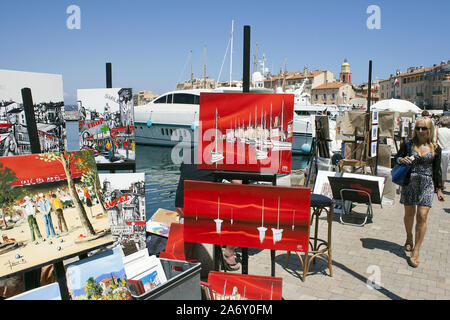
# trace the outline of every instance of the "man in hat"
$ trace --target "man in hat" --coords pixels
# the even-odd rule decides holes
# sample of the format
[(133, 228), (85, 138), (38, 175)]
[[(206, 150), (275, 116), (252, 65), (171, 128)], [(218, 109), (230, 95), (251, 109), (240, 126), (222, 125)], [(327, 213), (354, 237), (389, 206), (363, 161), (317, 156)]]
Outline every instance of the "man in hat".
[(27, 219), (30, 229), (32, 241), (33, 243), (35, 240), (35, 234), (40, 239), (42, 239), (42, 237), (35, 218), (36, 212), (35, 207), (31, 200), (27, 195), (24, 199), (24, 208)]

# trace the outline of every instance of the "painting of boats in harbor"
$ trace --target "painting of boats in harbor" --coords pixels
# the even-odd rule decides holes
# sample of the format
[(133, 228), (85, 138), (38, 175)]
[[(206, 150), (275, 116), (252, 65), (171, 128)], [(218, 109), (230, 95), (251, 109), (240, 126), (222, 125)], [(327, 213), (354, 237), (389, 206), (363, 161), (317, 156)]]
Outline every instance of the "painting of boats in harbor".
[(310, 188), (279, 187), (254, 185), (231, 184), (191, 181), (185, 181), (185, 202), (184, 241), (189, 242), (205, 243), (253, 248), (307, 252), (308, 248), (309, 223), (310, 215)]
[(290, 94), (244, 93), (200, 93), (199, 158), (199, 169), (209, 169), (254, 172), (289, 173), (291, 168), (293, 133), (293, 116), (294, 96)]

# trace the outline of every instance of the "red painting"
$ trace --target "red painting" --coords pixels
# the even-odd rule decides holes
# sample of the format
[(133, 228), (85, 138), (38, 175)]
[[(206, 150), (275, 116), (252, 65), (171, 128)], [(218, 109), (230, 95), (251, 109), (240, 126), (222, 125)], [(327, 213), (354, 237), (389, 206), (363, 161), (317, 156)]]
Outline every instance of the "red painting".
[(293, 139), (293, 114), (294, 94), (236, 93), (200, 93), (199, 138), (198, 168), (202, 169), (225, 170), (250, 172), (289, 173), (291, 168), (292, 145)]
[(251, 275), (246, 275), (231, 273), (227, 273), (211, 271), (208, 276), (208, 282), (209, 286), (213, 292), (215, 300), (281, 300), (282, 296), (282, 279), (283, 278)]
[[(5, 168), (11, 169), (15, 174), (17, 178), (14, 182), (11, 183), (12, 186), (29, 185), (61, 181), (66, 179), (66, 173), (63, 166), (58, 162), (54, 162), (43, 159), (44, 154), (31, 154), (33, 155), (28, 155), (9, 157), (4, 157), (0, 159), (0, 164)], [(82, 161), (79, 155), (83, 154), (87, 154), (85, 150), (84, 152), (65, 152), (66, 157), (70, 163), (70, 170), (73, 178), (80, 178), (82, 175), (82, 171), (78, 165), (78, 161)], [(77, 161), (70, 161), (71, 157)]]
[(204, 243), (242, 247), (304, 252), (308, 250), (310, 212), (310, 189), (298, 187), (285, 187), (190, 181), (185, 181), (184, 208), (185, 219), (184, 224), (184, 241), (189, 242)]

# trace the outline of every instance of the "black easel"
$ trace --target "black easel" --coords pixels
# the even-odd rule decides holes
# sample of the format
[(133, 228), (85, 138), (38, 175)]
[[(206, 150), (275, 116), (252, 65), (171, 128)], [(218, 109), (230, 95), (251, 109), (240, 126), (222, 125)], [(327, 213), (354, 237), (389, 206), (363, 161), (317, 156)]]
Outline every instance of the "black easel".
[[(108, 171), (111, 173), (115, 173), (116, 171), (123, 170), (131, 170), (134, 174), (136, 171), (136, 163), (134, 162), (132, 163), (97, 163), (97, 169), (103, 171)], [(112, 88), (112, 65), (109, 61), (107, 64), (106, 62), (106, 88)]]
[[(40, 144), (35, 117), (31, 90), (28, 88), (24, 88), (21, 90), (28, 132), (32, 154), (37, 154), (41, 153), (41, 149)], [(69, 294), (66, 280), (64, 264), (60, 261), (53, 264), (57, 283), (58, 282), (62, 300), (69, 300)], [(41, 269), (37, 267), (37, 269), (30, 271), (24, 273), (23, 281), (25, 291), (36, 288), (40, 286)]]
[(314, 165), (315, 175), (318, 171), (318, 152), (322, 157), (329, 158), (330, 156), (328, 142), (333, 141), (325, 138), (322, 129), (323, 129), (320, 121), (315, 120), (315, 136), (312, 141), (311, 149), (308, 161), (309, 167), (308, 173), (306, 179), (304, 186), (306, 187), (309, 185), (313, 167)]
[[(214, 172), (214, 178), (215, 182), (222, 182), (224, 179), (230, 182), (233, 180), (241, 180), (243, 184), (249, 184), (252, 182), (270, 182), (274, 186), (276, 186), (276, 174), (270, 173), (248, 172), (219, 171), (218, 171)], [(214, 270), (219, 271), (220, 269), (220, 262), (222, 262), (222, 249), (220, 245), (214, 245)], [(242, 247), (242, 274), (248, 274), (248, 248)], [(275, 275), (275, 250), (271, 250), (271, 276), (274, 277)]]

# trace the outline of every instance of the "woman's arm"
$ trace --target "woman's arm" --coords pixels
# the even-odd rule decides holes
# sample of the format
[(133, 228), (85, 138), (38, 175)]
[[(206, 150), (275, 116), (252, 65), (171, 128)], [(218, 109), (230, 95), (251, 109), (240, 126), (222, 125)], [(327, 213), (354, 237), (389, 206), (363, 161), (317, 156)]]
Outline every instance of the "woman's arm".
[(399, 150), (396, 155), (395, 158), (395, 163), (397, 164), (401, 164), (400, 160), (407, 156), (408, 155), (407, 148), (407, 143), (403, 142), (404, 143), (401, 143)]
[(436, 148), (434, 157), (433, 162), (433, 181), (436, 194), (437, 193), (439, 201), (444, 201), (444, 199), (442, 191), (444, 189), (442, 177), (441, 158), (442, 153), (442, 149), (438, 145)]

